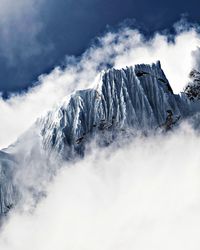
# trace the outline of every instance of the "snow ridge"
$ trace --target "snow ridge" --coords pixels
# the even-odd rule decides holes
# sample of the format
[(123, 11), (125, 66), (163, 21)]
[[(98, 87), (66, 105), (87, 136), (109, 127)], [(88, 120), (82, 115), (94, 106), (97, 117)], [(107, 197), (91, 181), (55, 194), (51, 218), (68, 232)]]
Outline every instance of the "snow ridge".
[[(56, 152), (62, 159), (69, 160), (74, 159), (75, 156), (84, 156), (86, 141), (100, 134), (99, 144), (107, 145), (116, 139), (119, 134), (124, 133), (130, 130), (145, 132), (153, 130), (165, 121), (166, 117), (166, 111), (171, 110), (175, 116), (187, 117), (192, 114), (190, 102), (186, 95), (175, 95), (161, 67), (160, 62), (155, 63), (157, 64), (147, 65), (143, 64), (125, 68), (121, 70), (111, 69), (103, 74), (100, 81), (95, 88), (80, 90), (71, 95), (70, 99), (66, 97), (66, 102), (55, 110), (49, 112), (45, 117), (39, 118), (30, 131), (21, 137), (16, 144), (12, 146), (12, 154), (9, 148), (5, 151), (0, 151), (0, 215), (5, 215), (12, 207), (20, 197), (20, 189), (15, 180), (18, 179), (18, 183), (23, 183), (25, 188), (32, 191), (36, 197), (41, 192), (43, 187), (38, 184), (43, 175), (51, 179), (51, 175), (55, 173), (54, 165), (50, 163), (49, 155)], [(38, 161), (39, 156), (43, 163), (38, 165)], [(26, 155), (24, 155), (24, 146), (26, 149)], [(32, 182), (30, 183), (29, 177), (32, 177)], [(48, 158), (48, 164), (44, 163)], [(24, 180), (28, 180), (25, 186)]]

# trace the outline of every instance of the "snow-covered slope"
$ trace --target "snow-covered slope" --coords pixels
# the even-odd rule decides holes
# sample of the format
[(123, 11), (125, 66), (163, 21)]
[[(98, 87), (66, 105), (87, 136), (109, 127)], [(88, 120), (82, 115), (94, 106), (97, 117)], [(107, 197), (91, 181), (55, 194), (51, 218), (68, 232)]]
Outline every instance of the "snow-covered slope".
[(190, 102), (184, 94), (182, 96), (174, 95), (169, 83), (160, 65), (160, 61), (155, 64), (149, 65), (139, 65), (119, 70), (111, 69), (104, 73), (98, 85), (94, 88), (84, 90), (80, 90), (71, 95), (61, 106), (54, 110), (49, 112), (45, 117), (39, 118), (35, 125), (24, 135), (20, 138), (16, 144), (6, 150), (0, 152), (0, 214), (4, 214), (16, 203), (17, 197), (20, 197), (20, 184), (26, 190), (31, 190), (37, 197), (37, 193), (41, 193), (43, 186), (39, 184), (39, 180), (45, 175), (49, 180), (54, 173), (55, 168), (50, 159), (54, 158), (54, 154), (66, 160), (72, 159), (76, 156), (83, 156), (85, 148), (86, 142), (93, 138), (98, 138), (98, 144), (107, 145), (113, 141), (121, 134), (129, 133), (129, 131), (137, 131), (146, 132), (154, 130), (166, 120), (166, 111), (171, 110), (175, 116), (185, 117), (191, 115), (191, 107)]
[(110, 130), (114, 137), (121, 131), (125, 131), (129, 129), (138, 129), (145, 131), (156, 127), (164, 122), (166, 118), (166, 110), (172, 110), (175, 115), (187, 115), (189, 111), (186, 106), (184, 101), (178, 95), (174, 95), (169, 83), (162, 70), (159, 63), (151, 65), (138, 65), (120, 70), (111, 69), (104, 74), (98, 86), (94, 89), (81, 90), (74, 93), (71, 97), (69, 101), (55, 111), (49, 112), (47, 116), (43, 118), (39, 121), (41, 128), (43, 138), (43, 142), (46, 148), (50, 150), (53, 148), (65, 155), (67, 159), (72, 151), (82, 154), (82, 144), (92, 135)]

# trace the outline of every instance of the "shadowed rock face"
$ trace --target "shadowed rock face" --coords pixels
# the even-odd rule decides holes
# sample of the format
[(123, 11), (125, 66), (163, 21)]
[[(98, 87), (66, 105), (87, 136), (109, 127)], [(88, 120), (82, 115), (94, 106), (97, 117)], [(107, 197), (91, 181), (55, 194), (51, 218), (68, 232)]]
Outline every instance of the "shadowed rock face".
[(138, 131), (145, 132), (154, 130), (166, 120), (166, 111), (171, 110), (174, 115), (185, 117), (191, 115), (192, 111), (190, 103), (186, 95), (174, 95), (169, 83), (159, 63), (148, 65), (141, 64), (134, 67), (129, 67), (120, 70), (112, 69), (104, 73), (101, 80), (96, 88), (80, 90), (71, 95), (70, 99), (54, 110), (49, 112), (46, 116), (39, 119), (28, 132), (20, 138), (16, 144), (9, 148), (0, 152), (0, 214), (5, 214), (16, 202), (21, 193), (21, 187), (23, 182), (23, 190), (31, 190), (36, 200), (43, 191), (43, 186), (39, 184), (44, 175), (47, 181), (54, 175), (56, 166), (50, 162), (55, 154), (66, 160), (72, 160), (77, 156), (84, 156), (86, 142), (90, 139), (97, 138), (100, 145), (106, 146), (116, 140), (119, 135), (123, 136), (131, 131)]
[(15, 202), (16, 199), (16, 195), (15, 188), (13, 185), (13, 167), (15, 166), (15, 162), (13, 157), (10, 155), (2, 151), (0, 151), (0, 217), (2, 214), (6, 214), (11, 208)]
[(191, 81), (186, 87), (184, 91), (186, 95), (187, 95), (189, 99), (193, 101), (196, 100), (200, 100), (200, 72), (197, 71), (197, 70), (193, 70), (191, 71), (189, 76), (190, 76)]

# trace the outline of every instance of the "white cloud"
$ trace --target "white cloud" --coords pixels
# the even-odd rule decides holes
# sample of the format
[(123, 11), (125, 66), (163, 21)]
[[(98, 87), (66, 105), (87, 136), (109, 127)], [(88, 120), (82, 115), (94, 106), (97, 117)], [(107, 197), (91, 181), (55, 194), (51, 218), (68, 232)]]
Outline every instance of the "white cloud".
[(115, 151), (107, 148), (106, 151), (96, 150), (90, 156), (76, 164), (72, 168), (64, 167), (49, 188), (49, 195), (41, 202), (33, 213), (23, 213), (13, 212), (0, 237), (0, 248), (6, 250), (38, 250), (71, 249), (78, 250), (83, 249), (92, 250), (104, 249), (108, 250), (137, 249), (147, 249), (157, 250), (164, 249), (178, 250), (199, 249), (200, 201), (199, 196), (200, 185), (199, 181), (200, 175), (199, 163), (200, 157), (198, 151), (200, 144), (200, 138), (185, 124), (181, 130), (167, 136), (158, 136), (151, 138), (141, 138), (126, 146)]
[[(150, 64), (159, 60), (161, 61), (161, 65), (175, 93), (178, 93), (183, 90), (184, 86), (188, 83), (188, 75), (190, 71), (195, 65), (196, 62), (193, 57), (192, 53), (197, 50), (200, 43), (200, 36), (194, 28), (188, 29), (190, 30), (183, 31), (175, 36), (174, 42), (169, 42), (168, 36), (157, 33), (152, 39), (146, 40), (143, 35), (136, 30), (132, 30), (128, 29), (123, 31), (122, 41), (117, 46), (113, 45), (118, 54), (115, 60), (115, 67), (120, 68), (136, 64), (145, 63)], [(112, 40), (111, 43), (112, 46)]]
[(44, 76), (40, 78), (40, 85), (29, 90), (28, 93), (11, 97), (8, 101), (0, 100), (0, 115), (1, 119), (0, 128), (1, 133), (0, 138), (0, 148), (7, 146), (12, 142), (32, 124), (36, 118), (52, 107), (71, 92), (77, 88), (89, 87), (95, 80), (97, 75), (101, 69), (105, 69), (107, 64), (111, 64), (118, 68), (124, 67), (138, 63), (151, 63), (161, 59), (161, 64), (175, 92), (180, 92), (188, 81), (188, 75), (191, 69), (195, 66), (197, 53), (195, 53), (200, 42), (200, 36), (197, 27), (191, 26), (184, 29), (182, 27), (178, 34), (174, 36), (174, 42), (169, 41), (170, 36), (157, 33), (150, 39), (146, 39), (139, 31), (128, 28), (124, 28), (115, 33), (109, 32), (99, 39), (99, 44), (91, 46), (82, 56), (80, 61), (75, 59), (66, 60), (69, 64), (67, 68), (63, 70), (57, 68), (48, 76)]
[(0, 55), (7, 59), (5, 61), (11, 65), (15, 65), (16, 63), (20, 63), (20, 60), (26, 58), (26, 59), (45, 51), (45, 50), (50, 48), (48, 44), (44, 46), (38, 39), (38, 36), (42, 29), (43, 25), (39, 18), (41, 9), (43, 5), (44, 1), (42, 0), (20, 0), (16, 1), (12, 0), (0, 0), (0, 37), (1, 41), (0, 46)]
[[(64, 166), (53, 182), (48, 188), (48, 196), (39, 203), (35, 211), (31, 213), (15, 211), (10, 215), (10, 219), (4, 226), (0, 235), (0, 249), (7, 250), (21, 250), (88, 249), (105, 249), (109, 250), (134, 249), (174, 249), (178, 250), (191, 249), (199, 249), (200, 202), (199, 197), (200, 183), (199, 156), (200, 138), (187, 125), (183, 125), (182, 129), (166, 136), (158, 135), (152, 138), (140, 138), (123, 148), (113, 151), (112, 147), (102, 151), (94, 148), (93, 154), (69, 168)], [(103, 37), (99, 39), (99, 45), (89, 48), (79, 61), (75, 59), (66, 60), (69, 64), (67, 68), (63, 70), (57, 68), (49, 75), (40, 77), (39, 84), (24, 94), (12, 96), (8, 101), (0, 99), (0, 147), (6, 146), (17, 139), (20, 134), (30, 127), (37, 117), (43, 114), (76, 89), (89, 87), (96, 81), (97, 73), (109, 63), (119, 68), (140, 63), (150, 63), (160, 59), (167, 76), (176, 91), (181, 91), (187, 80), (187, 75), (195, 64), (194, 52), (199, 44), (199, 34), (193, 26), (188, 29), (179, 31), (173, 42), (169, 42), (167, 36), (159, 34), (148, 40), (138, 31), (125, 28), (116, 33), (109, 32)], [(45, 164), (44, 158), (35, 156), (35, 167), (33, 172)], [(36, 172), (41, 178), (39, 182), (43, 180), (42, 170)], [(33, 177), (33, 183), (26, 177), (26, 181), (34, 184), (35, 180), (31, 173), (28, 177)], [(20, 153), (27, 151), (27, 147), (21, 146)], [(29, 172), (28, 166), (25, 171)]]

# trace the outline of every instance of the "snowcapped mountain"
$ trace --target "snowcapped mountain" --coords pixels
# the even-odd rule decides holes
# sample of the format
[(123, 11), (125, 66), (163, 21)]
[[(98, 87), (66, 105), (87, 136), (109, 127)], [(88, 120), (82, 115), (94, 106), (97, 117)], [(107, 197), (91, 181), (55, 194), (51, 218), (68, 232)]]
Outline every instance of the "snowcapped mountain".
[(39, 120), (38, 123), (41, 128), (44, 148), (51, 150), (53, 148), (68, 158), (70, 155), (69, 151), (73, 151), (82, 154), (82, 145), (87, 138), (102, 131), (107, 131), (115, 137), (121, 131), (125, 131), (129, 129), (133, 129), (145, 131), (156, 127), (164, 122), (166, 118), (166, 110), (172, 110), (175, 115), (185, 115), (189, 114), (189, 109), (187, 109), (185, 101), (178, 95), (174, 95), (169, 83), (162, 70), (159, 63), (151, 65), (138, 65), (120, 70), (112, 69), (104, 73), (98, 86), (94, 89), (81, 90), (74, 93), (68, 101), (55, 111), (49, 112), (47, 116)]
[[(5, 215), (17, 201), (23, 199), (25, 193), (30, 191), (36, 200), (40, 198), (43, 193), (45, 185), (42, 176), (46, 176), (46, 181), (49, 181), (54, 174), (56, 170), (54, 162), (54, 157), (59, 157), (63, 160), (71, 160), (78, 156), (83, 156), (87, 142), (95, 138), (100, 145), (108, 145), (119, 137), (134, 131), (139, 131), (146, 134), (150, 131), (154, 131), (160, 125), (165, 123), (167, 114), (166, 111), (170, 111), (175, 116), (185, 118), (194, 115), (193, 104), (187, 96), (187, 94), (175, 95), (161, 67), (160, 62), (150, 65), (137, 65), (120, 70), (110, 69), (103, 74), (98, 85), (94, 88), (76, 91), (58, 108), (49, 112), (46, 116), (39, 118), (29, 131), (22, 135), (16, 143), (4, 150), (0, 151), (0, 214)], [(200, 109), (198, 103), (195, 103), (195, 113)], [(169, 121), (174, 119), (169, 116)]]

